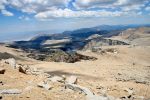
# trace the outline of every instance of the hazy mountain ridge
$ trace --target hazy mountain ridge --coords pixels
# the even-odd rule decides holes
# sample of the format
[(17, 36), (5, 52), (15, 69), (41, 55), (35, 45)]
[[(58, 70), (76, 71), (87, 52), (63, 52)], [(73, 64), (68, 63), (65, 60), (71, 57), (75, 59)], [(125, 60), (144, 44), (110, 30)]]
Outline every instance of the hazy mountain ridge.
[[(100, 25), (100, 26), (89, 28), (84, 28), (72, 31), (66, 31), (62, 33), (58, 34), (46, 34), (37, 36), (32, 38), (31, 40), (27, 41), (17, 41), (12, 43), (11, 46), (11, 47), (15, 47), (25, 49), (39, 49), (48, 48), (55, 49), (70, 50), (81, 49), (91, 40), (85, 40), (89, 37), (95, 34), (101, 35), (102, 38), (109, 38), (116, 37), (114, 36), (120, 37), (122, 33), (127, 34), (128, 32), (129, 36), (128, 38), (133, 38), (134, 34), (132, 37), (130, 30), (131, 32), (131, 30), (136, 32), (136, 30), (140, 32), (139, 28), (140, 29), (142, 30), (142, 26), (143, 28), (144, 26), (143, 30), (148, 30), (150, 25), (116, 25), (111, 25), (113, 26), (107, 25)], [(64, 40), (62, 39), (67, 39), (70, 41), (62, 41), (57, 43), (51, 44), (44, 44), (49, 40), (53, 41), (60, 40)], [(118, 40), (121, 41), (123, 40)], [(134, 38), (136, 38), (135, 36)], [(108, 44), (110, 44), (109, 42)]]

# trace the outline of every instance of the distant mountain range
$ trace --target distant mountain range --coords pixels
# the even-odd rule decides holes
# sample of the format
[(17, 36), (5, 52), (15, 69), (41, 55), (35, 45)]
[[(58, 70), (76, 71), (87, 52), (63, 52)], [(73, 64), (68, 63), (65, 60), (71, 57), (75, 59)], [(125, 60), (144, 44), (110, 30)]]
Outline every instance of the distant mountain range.
[(147, 27), (150, 27), (150, 24), (145, 24), (147, 25), (100, 25), (95, 27), (89, 28), (83, 28), (72, 31), (66, 31), (61, 34), (68, 35), (69, 35), (76, 38), (78, 37), (81, 38), (86, 38), (91, 35), (94, 34), (99, 34), (105, 36), (103, 37), (108, 37), (119, 34), (120, 32), (121, 31), (131, 28)]
[[(10, 46), (12, 47), (26, 49), (56, 49), (69, 50), (73, 50), (80, 49), (84, 48), (86, 44), (90, 44), (90, 41), (96, 41), (93, 43), (99, 42), (100, 46), (105, 45), (115, 45), (128, 44), (129, 42), (128, 43), (124, 43), (123, 38), (119, 40), (118, 38), (122, 32), (130, 34), (132, 34), (132, 31), (126, 31), (132, 29), (137, 30), (140, 28), (144, 27), (148, 27), (148, 29), (146, 28), (142, 30), (148, 30), (148, 32), (146, 32), (146, 34), (149, 32), (150, 25), (101, 25), (99, 26), (98, 26), (90, 28), (82, 28), (77, 30), (71, 31), (66, 31), (62, 33), (56, 34), (41, 34), (37, 36), (34, 37), (28, 41), (14, 41)], [(95, 35), (93, 34), (98, 34), (94, 36), (101, 36), (89, 40), (88, 38), (91, 36)], [(108, 39), (106, 38), (111, 38), (113, 37), (117, 37), (116, 40)], [(133, 36), (137, 36), (136, 33), (138, 32), (134, 31), (136, 32), (135, 35)], [(142, 32), (144, 31), (140, 31)], [(93, 44), (92, 46), (94, 46)]]

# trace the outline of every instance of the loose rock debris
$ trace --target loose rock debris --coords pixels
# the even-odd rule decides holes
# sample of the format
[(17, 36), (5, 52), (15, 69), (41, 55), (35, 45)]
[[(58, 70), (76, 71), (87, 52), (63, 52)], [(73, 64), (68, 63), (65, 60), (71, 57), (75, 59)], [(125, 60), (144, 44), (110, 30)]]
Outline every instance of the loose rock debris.
[[(78, 92), (84, 94), (86, 98), (86, 100), (134, 100), (134, 98), (139, 98), (140, 100), (144, 100), (144, 97), (142, 96), (136, 97), (134, 94), (134, 89), (130, 88), (125, 88), (124, 91), (128, 92), (128, 95), (116, 98), (107, 94), (107, 92), (106, 91), (105, 95), (100, 95), (96, 94), (89, 89), (89, 88), (82, 86), (79, 85), (78, 81), (78, 77), (76, 76), (70, 76), (66, 77), (65, 75), (59, 76), (52, 76), (46, 73), (44, 73), (35, 68), (31, 68), (30, 66), (26, 65), (19, 64), (15, 63), (15, 70), (19, 70), (17, 71), (20, 72), (26, 75), (33, 75), (37, 77), (38, 78), (40, 77), (42, 80), (35, 84), (34, 79), (31, 85), (30, 83), (31, 86), (27, 86), (23, 91), (19, 89), (13, 88), (15, 89), (2, 89), (0, 90), (0, 94), (3, 94), (3, 95), (12, 94), (12, 95), (16, 94), (20, 94), (24, 92), (24, 93), (28, 91), (37, 87), (38, 89), (39, 87), (45, 89), (47, 91), (52, 91), (54, 87), (55, 89), (56, 87), (52, 85), (52, 84), (56, 84), (58, 83), (62, 85), (57, 87), (58, 88), (62, 88), (63, 85), (65, 87), (63, 91), (62, 92), (66, 90), (67, 89), (75, 91), (73, 92)], [(5, 68), (1, 68), (0, 71), (0, 73), (5, 73)], [(3, 63), (9, 64), (12, 68), (12, 65), (6, 62)], [(4, 98), (0, 95), (0, 99), (2, 98)], [(14, 59), (12, 61), (16, 62)], [(2, 82), (1, 82), (2, 84), (4, 83)], [(48, 83), (53, 83), (51, 84)], [(8, 59), (7, 61), (9, 61)]]
[(2, 89), (4, 90), (0, 90), (0, 94), (21, 94), (23, 92), (21, 90), (17, 89)]

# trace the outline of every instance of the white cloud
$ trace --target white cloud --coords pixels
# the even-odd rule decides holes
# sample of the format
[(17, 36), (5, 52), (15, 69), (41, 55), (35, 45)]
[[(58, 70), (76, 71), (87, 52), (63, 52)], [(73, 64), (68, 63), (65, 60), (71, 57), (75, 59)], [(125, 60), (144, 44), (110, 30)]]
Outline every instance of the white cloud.
[(98, 8), (113, 8), (113, 9), (117, 8), (121, 8), (125, 9), (126, 8), (127, 10), (127, 7), (129, 11), (129, 9), (132, 10), (136, 10), (143, 6), (145, 3), (149, 2), (149, 0), (77, 0), (72, 4), (78, 9), (83, 9)]
[(32, 13), (36, 13), (40, 12), (45, 11), (48, 9), (50, 9), (54, 7), (63, 8), (65, 8), (68, 4), (70, 0), (7, 0), (9, 1), (9, 5), (17, 9), (23, 11), (21, 12)]
[(0, 0), (0, 10), (6, 9), (5, 8), (5, 4), (7, 4), (7, 1), (5, 0)]
[(121, 16), (123, 14), (127, 14), (124, 12), (125, 13), (118, 11), (113, 12), (104, 10), (92, 11), (87, 11), (83, 10), (79, 11), (75, 11), (68, 9), (63, 9), (65, 10), (59, 9), (58, 10), (54, 10), (50, 11), (42, 12), (35, 15), (35, 18), (43, 20), (46, 19), (61, 18), (72, 18), (87, 17), (106, 17), (110, 16), (108, 17), (113, 16)]
[(98, 8), (96, 7), (101, 8), (108, 8), (112, 7), (112, 4), (117, 0), (77, 0), (72, 4), (78, 9), (82, 9), (93, 8)]
[(18, 18), (21, 20), (26, 20), (26, 21), (30, 20), (30, 18), (26, 16), (23, 15)]
[[(138, 12), (139, 12), (141, 8), (145, 6), (145, 3), (150, 2), (149, 0), (76, 0), (73, 2), (72, 3), (75, 8), (75, 10), (72, 10), (71, 7), (68, 8), (70, 1), (73, 1), (71, 0), (0, 0), (0, 10), (2, 14), (2, 11), (4, 15), (14, 16), (12, 15), (14, 14), (10, 12), (5, 8), (12, 8), (23, 12), (29, 14), (34, 14), (37, 19), (44, 19), (61, 18), (59, 17), (67, 18), (86, 17), (90, 17), (113, 16), (117, 16), (126, 15), (129, 13), (133, 13), (133, 11)], [(110, 9), (114, 11), (107, 11), (106, 8), (112, 8)], [(97, 10), (95, 11), (91, 10), (91, 8), (97, 8)]]
[(123, 11), (134, 11), (132, 10), (136, 11), (141, 9), (144, 5), (140, 4), (138, 5), (133, 5), (125, 6), (121, 8)]
[(67, 7), (70, 0), (0, 0), (0, 10), (7, 8), (5, 7), (7, 6), (21, 11), (29, 14), (32, 13), (37, 13), (46, 11), (50, 9), (57, 8), (63, 8)]
[(0, 10), (4, 9), (6, 8), (2, 5), (0, 5)]
[(5, 9), (5, 5), (8, 4), (7, 0), (0, 0), (0, 10), (1, 14), (3, 14), (5, 16), (14, 16), (14, 14), (12, 12), (8, 11)]
[(1, 10), (1, 13), (6, 16), (14, 16), (14, 14), (6, 10)]
[(146, 11), (150, 11), (150, 6), (148, 7), (145, 8)]
[(129, 0), (117, 0), (115, 4), (116, 5), (121, 5), (128, 4)]

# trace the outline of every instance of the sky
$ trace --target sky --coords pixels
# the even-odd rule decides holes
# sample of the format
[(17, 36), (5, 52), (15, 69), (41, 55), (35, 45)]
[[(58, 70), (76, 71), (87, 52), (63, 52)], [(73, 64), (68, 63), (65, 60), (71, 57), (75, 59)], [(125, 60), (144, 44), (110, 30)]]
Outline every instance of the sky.
[(67, 30), (71, 30), (86, 27), (93, 27), (93, 26), (105, 24), (105, 25), (132, 24), (150, 24), (150, 0), (0, 0), (0, 34), (5, 34), (12, 33), (36, 31), (49, 30), (49, 32), (55, 33)]

